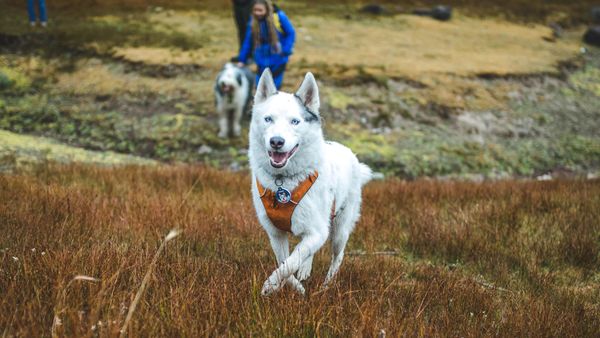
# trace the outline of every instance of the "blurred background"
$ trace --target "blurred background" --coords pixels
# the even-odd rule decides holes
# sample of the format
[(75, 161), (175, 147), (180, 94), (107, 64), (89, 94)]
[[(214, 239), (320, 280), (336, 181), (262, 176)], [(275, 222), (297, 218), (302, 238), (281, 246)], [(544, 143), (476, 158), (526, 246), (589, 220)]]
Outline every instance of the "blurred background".
[[(491, 179), (507, 177), (596, 176), (600, 165), (600, 60), (597, 46), (599, 11), (592, 1), (431, 1), (284, 1), (275, 2), (285, 11), (297, 30), (295, 51), (289, 62), (283, 88), (288, 91), (296, 89), (306, 71), (314, 72), (321, 87), (326, 136), (350, 146), (362, 160), (383, 173), (410, 179), (423, 176), (443, 178)], [(76, 1), (56, 0), (47, 2), (48, 26), (29, 26), (26, 4), (19, 0), (0, 0), (0, 167), (5, 171), (28, 167), (41, 161), (111, 163), (187, 162), (237, 170), (247, 167), (247, 120), (241, 138), (219, 139), (213, 89), (215, 78), (224, 63), (237, 54), (237, 35), (230, 1), (144, 1), (136, 0)], [(445, 6), (447, 17), (434, 16), (435, 6)]]

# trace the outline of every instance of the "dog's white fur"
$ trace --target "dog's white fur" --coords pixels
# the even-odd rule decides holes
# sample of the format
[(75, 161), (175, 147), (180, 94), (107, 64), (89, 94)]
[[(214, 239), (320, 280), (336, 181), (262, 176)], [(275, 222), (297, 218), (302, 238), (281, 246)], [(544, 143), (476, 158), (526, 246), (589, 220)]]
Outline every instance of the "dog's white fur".
[[(279, 290), (286, 282), (300, 293), (305, 293), (301, 281), (307, 279), (311, 272), (313, 256), (331, 236), (332, 261), (324, 283), (324, 287), (333, 280), (342, 262), (347, 241), (360, 215), (361, 187), (372, 178), (372, 173), (369, 167), (359, 162), (350, 149), (338, 143), (324, 141), (319, 114), (319, 96), (317, 83), (311, 73), (307, 73), (303, 82), (295, 95), (276, 91), (271, 72), (267, 69), (260, 79), (255, 96), (249, 138), (249, 159), (253, 177), (252, 184), (252, 197), (259, 221), (268, 234), (277, 261), (278, 267), (264, 283), (262, 290), (263, 296)], [(282, 177), (284, 188), (291, 191), (314, 171), (318, 170), (318, 179), (297, 206), (293, 215), (291, 231), (296, 236), (300, 236), (301, 240), (290, 255), (287, 233), (273, 226), (262, 203), (255, 182), (256, 178), (267, 189), (276, 191), (275, 177)], [(298, 144), (298, 149), (281, 169), (273, 167), (268, 151), (273, 151), (269, 141), (274, 136), (282, 137), (285, 141), (282, 152), (289, 152)], [(336, 215), (332, 224), (329, 220), (334, 199)], [(290, 122), (295, 119), (300, 121), (296, 126)]]
[(231, 135), (239, 136), (241, 131), (241, 127), (240, 123), (245, 109), (251, 94), (251, 88), (252, 84), (242, 69), (231, 63), (227, 63), (221, 72), (217, 77), (214, 90), (215, 94), (216, 104), (217, 111), (219, 115), (219, 137), (225, 138)]

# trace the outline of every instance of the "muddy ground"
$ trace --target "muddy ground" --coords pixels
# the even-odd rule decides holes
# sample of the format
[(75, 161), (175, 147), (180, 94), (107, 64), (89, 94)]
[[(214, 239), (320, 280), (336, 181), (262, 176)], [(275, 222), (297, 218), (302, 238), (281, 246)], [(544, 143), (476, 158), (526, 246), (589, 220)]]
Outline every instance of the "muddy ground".
[[(383, 173), (408, 178), (424, 176), (478, 179), (550, 175), (596, 175), (600, 166), (600, 50), (581, 43), (582, 22), (569, 25), (557, 38), (545, 21), (527, 22), (500, 17), (474, 16), (467, 10), (457, 10), (452, 21), (444, 22), (403, 14), (372, 16), (358, 13), (357, 8), (330, 4), (308, 8), (297, 2), (286, 2), (286, 9), (297, 28), (298, 40), (283, 89), (294, 90), (307, 70), (315, 73), (321, 87), (326, 136), (351, 147), (359, 158)], [(8, 6), (0, 25), (0, 124), (0, 160), (3, 168), (21, 167), (37, 159), (67, 161), (61, 150), (49, 146), (43, 151), (28, 150), (32, 137), (15, 147), (16, 133), (53, 139), (65, 146), (94, 151), (110, 151), (169, 162), (201, 163), (238, 170), (246, 168), (247, 137), (227, 140), (218, 139), (212, 85), (221, 64), (236, 53), (235, 28), (227, 8), (207, 8), (198, 5), (190, 7), (98, 8), (83, 14), (64, 8), (53, 13), (48, 29), (29, 29), (23, 8)]]

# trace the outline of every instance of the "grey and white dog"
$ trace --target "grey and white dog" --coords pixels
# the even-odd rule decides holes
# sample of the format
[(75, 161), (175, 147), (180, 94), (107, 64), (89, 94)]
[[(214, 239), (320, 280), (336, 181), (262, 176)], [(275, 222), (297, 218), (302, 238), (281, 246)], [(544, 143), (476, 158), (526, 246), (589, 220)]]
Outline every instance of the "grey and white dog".
[(224, 138), (231, 136), (239, 136), (241, 131), (240, 123), (243, 115), (247, 109), (252, 96), (252, 89), (254, 85), (254, 75), (247, 67), (239, 67), (231, 63), (227, 63), (217, 77), (214, 89), (216, 102), (216, 108), (219, 115), (219, 132), (218, 136)]

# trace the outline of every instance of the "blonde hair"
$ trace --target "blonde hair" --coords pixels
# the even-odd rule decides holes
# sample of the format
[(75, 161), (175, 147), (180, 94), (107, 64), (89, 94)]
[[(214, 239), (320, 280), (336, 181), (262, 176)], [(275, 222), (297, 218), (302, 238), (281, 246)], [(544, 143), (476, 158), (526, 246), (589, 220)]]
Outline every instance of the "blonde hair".
[[(274, 7), (271, 0), (255, 0), (253, 6), (260, 4), (265, 6), (267, 11), (265, 16), (265, 20), (267, 24), (269, 39), (271, 46), (277, 48), (279, 41), (274, 21)], [(253, 14), (252, 26), (252, 30), (254, 45), (255, 50), (260, 44), (260, 26), (259, 21)]]

